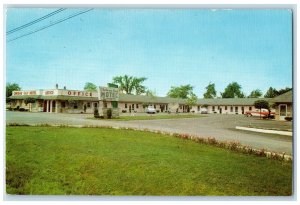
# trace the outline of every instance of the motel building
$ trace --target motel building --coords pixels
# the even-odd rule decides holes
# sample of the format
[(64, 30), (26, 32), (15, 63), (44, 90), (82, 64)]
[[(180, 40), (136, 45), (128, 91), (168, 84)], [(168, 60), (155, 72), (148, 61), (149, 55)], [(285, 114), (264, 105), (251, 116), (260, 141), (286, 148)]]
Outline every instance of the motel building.
[[(75, 90), (60, 89), (56, 88), (55, 89), (14, 91), (13, 92), (7, 109), (18, 109), (22, 108), (27, 111), (34, 112), (61, 113), (88, 113), (93, 114), (95, 109), (101, 110), (111, 108), (115, 110), (119, 113), (144, 113), (146, 108), (149, 106), (155, 108), (157, 113), (165, 113), (169, 112), (174, 113), (186, 113), (190, 112), (195, 113), (200, 113), (204, 110), (210, 114), (243, 114), (248, 111), (252, 111), (255, 109), (254, 104), (257, 98), (234, 98), (198, 99), (198, 100), (195, 106), (189, 107), (186, 100), (182, 99), (165, 97), (156, 97), (141, 95), (131, 95), (119, 93), (118, 88), (113, 88), (99, 87), (98, 91), (94, 92)], [(281, 110), (276, 113), (281, 113), (280, 121), (286, 116), (291, 116), (291, 99), (288, 103), (284, 101), (285, 96), (277, 99), (278, 107)], [(270, 101), (270, 98), (259, 98), (261, 100), (265, 100)], [(286, 106), (286, 111), (283, 111), (283, 106)]]

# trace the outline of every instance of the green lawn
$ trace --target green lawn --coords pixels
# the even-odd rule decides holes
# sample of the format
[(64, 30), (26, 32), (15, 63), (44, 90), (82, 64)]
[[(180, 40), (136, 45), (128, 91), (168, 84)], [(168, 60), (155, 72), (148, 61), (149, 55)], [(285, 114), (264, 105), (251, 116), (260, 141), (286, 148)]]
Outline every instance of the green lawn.
[(228, 150), (160, 134), (129, 130), (118, 130), (106, 128), (69, 128), (47, 127), (7, 127), (6, 134), (6, 160), (7, 194), (34, 194), (117, 195), (244, 195), (292, 195), (292, 163), (282, 162), (260, 157), (238, 153)]
[[(197, 118), (204, 117), (206, 116), (195, 114), (182, 114), (184, 115), (178, 114), (170, 114), (166, 115), (148, 114), (150, 115), (138, 116), (121, 116), (118, 118), (108, 119), (111, 120), (121, 121), (138, 120), (149, 120), (166, 119), (173, 119), (190, 118)], [(98, 118), (91, 118), (91, 117), (88, 119), (98, 119), (102, 120), (104, 119)]]

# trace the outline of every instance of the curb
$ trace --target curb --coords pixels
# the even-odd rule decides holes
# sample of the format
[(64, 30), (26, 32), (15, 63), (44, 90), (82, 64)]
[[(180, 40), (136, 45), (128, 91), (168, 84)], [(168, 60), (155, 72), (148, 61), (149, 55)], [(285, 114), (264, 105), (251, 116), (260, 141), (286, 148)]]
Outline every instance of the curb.
[(263, 133), (274, 134), (289, 136), (292, 136), (293, 134), (293, 132), (285, 131), (270, 130), (262, 129), (253, 128), (245, 127), (236, 126), (236, 129), (241, 130), (250, 131)]

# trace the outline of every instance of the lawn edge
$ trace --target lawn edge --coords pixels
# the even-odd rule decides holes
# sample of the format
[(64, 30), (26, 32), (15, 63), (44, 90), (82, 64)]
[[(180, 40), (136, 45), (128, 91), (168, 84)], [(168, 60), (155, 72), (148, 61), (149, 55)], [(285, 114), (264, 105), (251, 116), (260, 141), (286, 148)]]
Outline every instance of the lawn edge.
[(285, 153), (285, 152), (281, 153), (267, 150), (263, 148), (259, 149), (252, 148), (251, 146), (243, 145), (238, 141), (224, 141), (218, 140), (213, 137), (204, 137), (197, 135), (185, 134), (173, 132), (169, 132), (151, 129), (146, 128), (144, 129), (135, 128), (127, 127), (112, 126), (86, 125), (74, 125), (52, 124), (27, 124), (11, 123), (7, 123), (6, 126), (11, 127), (23, 126), (40, 127), (60, 127), (65, 128), (63, 127), (84, 128), (104, 128), (115, 129), (130, 130), (148, 132), (166, 135), (188, 140), (191, 140), (195, 142), (200, 143), (231, 150), (237, 152), (252, 155), (263, 157), (274, 160), (292, 162), (293, 158), (292, 156)]

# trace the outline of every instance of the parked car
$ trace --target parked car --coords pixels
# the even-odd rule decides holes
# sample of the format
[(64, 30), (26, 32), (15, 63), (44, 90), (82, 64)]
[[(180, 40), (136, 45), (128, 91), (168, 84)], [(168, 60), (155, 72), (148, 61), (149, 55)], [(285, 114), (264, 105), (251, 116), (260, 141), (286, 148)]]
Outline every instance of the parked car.
[(156, 109), (152, 106), (149, 106), (145, 109), (146, 113), (151, 114), (155, 114), (156, 113)]
[[(245, 114), (247, 117), (254, 116), (268, 117), (269, 113), (268, 109), (261, 109), (261, 112), (260, 109), (256, 109), (252, 111), (249, 111), (245, 112)], [(274, 117), (275, 116), (275, 112), (270, 111), (272, 112), (270, 112), (270, 117)]]
[(200, 113), (203, 114), (208, 114), (208, 110), (205, 108), (201, 108), (201, 109)]

